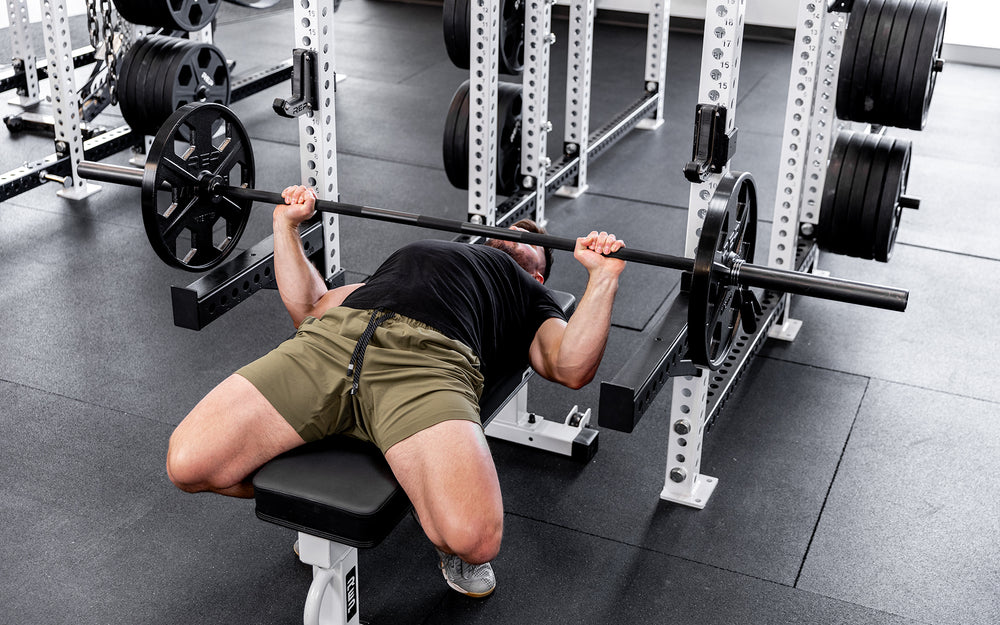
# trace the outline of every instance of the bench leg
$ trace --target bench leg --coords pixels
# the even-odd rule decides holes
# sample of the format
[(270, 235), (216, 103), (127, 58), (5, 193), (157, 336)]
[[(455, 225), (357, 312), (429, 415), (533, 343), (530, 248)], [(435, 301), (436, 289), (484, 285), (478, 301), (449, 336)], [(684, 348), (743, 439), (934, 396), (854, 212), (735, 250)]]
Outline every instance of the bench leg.
[(360, 624), (357, 575), (358, 559), (357, 549), (304, 533), (298, 532), (300, 560), (313, 567), (313, 580), (306, 599), (303, 619), (304, 625), (356, 625)]
[(586, 462), (593, 458), (598, 446), (598, 431), (589, 427), (591, 410), (581, 413), (575, 405), (562, 422), (547, 420), (543, 417), (527, 411), (527, 385), (524, 385), (517, 393), (496, 415), (485, 429), (486, 434), (491, 437), (571, 457), (582, 462)]

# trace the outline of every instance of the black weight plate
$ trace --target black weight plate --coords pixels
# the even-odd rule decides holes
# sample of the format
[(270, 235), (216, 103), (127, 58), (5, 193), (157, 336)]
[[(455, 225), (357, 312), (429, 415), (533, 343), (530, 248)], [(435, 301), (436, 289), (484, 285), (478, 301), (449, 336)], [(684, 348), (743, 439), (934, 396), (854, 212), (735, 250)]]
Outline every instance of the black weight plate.
[(897, 127), (907, 127), (911, 118), (911, 108), (910, 93), (914, 78), (914, 74), (921, 34), (930, 5), (930, 0), (914, 0), (914, 2), (901, 53), (900, 67), (896, 87), (895, 108), (897, 112)]
[(849, 104), (847, 111), (849, 115), (846, 119), (857, 121), (865, 121), (864, 102), (869, 70), (874, 62), (872, 56), (876, 38), (882, 10), (885, 5), (884, 0), (869, 0), (864, 15), (861, 31), (859, 35), (857, 52), (855, 57), (850, 89)]
[(709, 203), (696, 250), (689, 293), (687, 330), (688, 356), (695, 364), (717, 370), (724, 362), (741, 327), (741, 310), (735, 296), (740, 287), (729, 283), (718, 266), (732, 267), (735, 257), (749, 263), (753, 262), (757, 215), (755, 186), (751, 175), (731, 172), (723, 176)]
[(172, 38), (158, 45), (159, 59), (152, 72), (146, 93), (150, 122), (157, 130), (177, 107), (172, 105), (169, 95), (169, 87), (176, 72), (175, 66), (186, 50), (196, 43), (182, 38)]
[(851, 238), (849, 222), (851, 190), (854, 184), (857, 170), (860, 161), (859, 156), (861, 144), (865, 133), (855, 132), (849, 137), (838, 182), (834, 205), (835, 207), (831, 224), (831, 236), (830, 251), (839, 254), (847, 254), (850, 246)]
[(150, 55), (154, 54), (153, 49), (156, 43), (161, 37), (152, 35), (146, 37), (135, 44), (133, 48), (134, 55), (131, 61), (124, 94), (120, 94), (120, 100), (124, 96), (129, 105), (122, 111), (124, 116), (127, 109), (129, 115), (125, 118), (131, 128), (144, 135), (149, 133), (147, 121), (148, 117), (144, 101), (144, 91), (147, 85), (146, 80)]
[(118, 105), (122, 116), (127, 122), (132, 114), (130, 108), (132, 103), (129, 99), (130, 76), (129, 73), (135, 56), (144, 39), (138, 39), (124, 52), (118, 65), (117, 89)]
[(155, 253), (168, 264), (190, 271), (202, 271), (218, 265), (234, 250), (249, 220), (252, 200), (236, 200), (207, 191), (203, 171), (211, 179), (217, 177), (225, 187), (254, 187), (254, 161), (249, 136), (239, 119), (226, 107), (215, 104), (191, 104), (179, 109), (166, 120), (148, 150), (141, 191), (143, 224)]
[(885, 182), (879, 211), (875, 242), (875, 259), (881, 262), (887, 262), (891, 257), (903, 209), (899, 206), (899, 199), (905, 192), (907, 186), (911, 148), (910, 140), (896, 139), (889, 153)]
[(146, 72), (135, 77), (136, 83), (133, 96), (142, 113), (140, 129), (143, 134), (151, 135), (156, 133), (159, 127), (170, 113), (163, 113), (157, 99), (157, 93), (162, 80), (161, 76), (171, 59), (169, 50), (176, 46), (181, 39), (171, 37), (156, 36), (149, 38), (148, 50), (141, 63), (138, 67), (146, 67)]
[(453, 96), (445, 122), (445, 126), (443, 138), (443, 161), (446, 174), (450, 183), (458, 189), (469, 189), (469, 168), (468, 149), (469, 127), (469, 101), (470, 83), (467, 79), (458, 88)]
[(209, 44), (197, 43), (178, 51), (180, 57), (179, 62), (171, 66), (172, 73), (167, 76), (168, 80), (165, 84), (166, 101), (173, 110), (191, 102), (214, 102), (220, 104), (228, 104), (230, 93), (228, 69), (225, 58), (219, 49)]
[(141, 20), (146, 19), (143, 14), (147, 14), (152, 10), (147, 4), (136, 0), (113, 0), (116, 9), (122, 18), (133, 24), (144, 24)]
[(206, 62), (206, 51), (201, 53), (199, 59), (199, 66), (205, 72), (199, 76), (200, 84), (197, 95), (201, 101), (213, 102), (226, 105), (230, 104), (231, 92), (231, 80), (227, 59), (219, 48), (209, 45), (209, 57)]
[(872, 246), (872, 240), (868, 234), (862, 230), (861, 224), (865, 201), (865, 196), (875, 156), (874, 152), (878, 141), (878, 136), (864, 133), (859, 136), (856, 163), (847, 201), (844, 225), (844, 254), (854, 257), (863, 257), (865, 248)]
[(460, 39), (465, 50), (464, 56), (465, 60), (464, 68), (469, 69), (471, 61), (471, 31), (473, 22), (471, 12), (472, 0), (462, 0), (463, 3), (456, 8), (460, 9), (456, 14), (457, 23), (460, 30)]
[(849, 106), (851, 98), (851, 89), (855, 60), (857, 56), (859, 39), (864, 21), (864, 16), (869, 0), (855, 0), (849, 16), (841, 54), (836, 102), (836, 115), (842, 119), (849, 119)]
[(498, 86), (497, 127), (497, 193), (508, 196), (517, 192), (520, 188), (521, 168), (521, 133), (522, 89), (520, 84), (500, 82)]
[(940, 0), (933, 0), (926, 17), (919, 44), (909, 99), (911, 104), (911, 124), (906, 127), (915, 130), (922, 130), (925, 125), (930, 102), (935, 84), (937, 72), (933, 70), (936, 60), (941, 59), (946, 18), (947, 4)]
[[(858, 103), (865, 122), (884, 125), (890, 123), (892, 110), (891, 104), (884, 101), (882, 91), (882, 78), (886, 68), (886, 61), (889, 54), (888, 46), (893, 26), (896, 18), (898, 5), (897, 0), (884, 0), (873, 42), (867, 77), (865, 81), (861, 101)], [(904, 4), (910, 0), (903, 0)]]
[(833, 242), (832, 224), (835, 217), (837, 190), (844, 161), (844, 157), (849, 139), (853, 133), (849, 131), (840, 131), (836, 137), (827, 168), (820, 213), (817, 224), (816, 239), (821, 249), (833, 252), (831, 246)]
[(446, 50), (453, 64), (462, 69), (470, 69), (470, 59), (470, 0), (444, 0), (443, 7), (443, 31)]
[(524, 61), (525, 7), (525, 0), (502, 0), (499, 33), (499, 47), (498, 64), (500, 73), (511, 75), (518, 75), (523, 71)]
[(159, 0), (165, 2), (166, 12), (166, 19), (162, 26), (191, 32), (200, 30), (211, 24), (220, 6), (220, 0)]
[(169, 62), (168, 50), (177, 44), (178, 38), (157, 36), (149, 38), (148, 48), (147, 52), (136, 67), (135, 102), (140, 103), (143, 113), (143, 134), (155, 134), (166, 117), (157, 111), (157, 103), (152, 95), (156, 88), (155, 76), (157, 72), (165, 63)]
[(898, 112), (896, 104), (896, 89), (905, 37), (914, 5), (914, 0), (899, 0), (888, 43), (888, 50), (881, 78), (880, 95), (879, 100), (886, 120), (885, 125), (895, 126), (898, 122)]
[(890, 136), (875, 136), (876, 141), (870, 152), (871, 167), (865, 192), (858, 230), (861, 234), (865, 243), (864, 247), (860, 248), (856, 256), (869, 260), (874, 259), (876, 246), (878, 218), (889, 157), (894, 141)]

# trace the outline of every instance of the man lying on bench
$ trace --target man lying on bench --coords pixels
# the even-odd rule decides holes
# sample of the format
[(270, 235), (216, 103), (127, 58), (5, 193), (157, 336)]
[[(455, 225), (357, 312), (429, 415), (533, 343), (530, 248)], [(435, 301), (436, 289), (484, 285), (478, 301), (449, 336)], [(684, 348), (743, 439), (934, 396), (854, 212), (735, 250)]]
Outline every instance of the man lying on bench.
[[(265, 463), (283, 452), (333, 434), (344, 434), (377, 444), (413, 505), (421, 527), (438, 551), (440, 566), (450, 587), (471, 597), (487, 596), (496, 583), (490, 562), (499, 552), (503, 522), (502, 500), (496, 471), (479, 420), (479, 399), (484, 381), (530, 367), (545, 378), (576, 389), (592, 381), (605, 349), (613, 303), (624, 262), (604, 256), (625, 246), (614, 235), (595, 232), (578, 239), (574, 257), (589, 271), (586, 291), (568, 322), (543, 283), (552, 265), (551, 251), (521, 243), (489, 240), (485, 246), (432, 240), (406, 245), (388, 258), (366, 282), (329, 290), (304, 253), (298, 233), (298, 225), (313, 215), (315, 196), (309, 188), (295, 185), (282, 192), (286, 204), (276, 206), (273, 214), (275, 275), (281, 297), (298, 331), (294, 337), (222, 382), (197, 404), (171, 435), (166, 468), (173, 483), (187, 492), (211, 491), (229, 496), (253, 497), (252, 474)], [(512, 227), (537, 232), (540, 228), (526, 219)]]

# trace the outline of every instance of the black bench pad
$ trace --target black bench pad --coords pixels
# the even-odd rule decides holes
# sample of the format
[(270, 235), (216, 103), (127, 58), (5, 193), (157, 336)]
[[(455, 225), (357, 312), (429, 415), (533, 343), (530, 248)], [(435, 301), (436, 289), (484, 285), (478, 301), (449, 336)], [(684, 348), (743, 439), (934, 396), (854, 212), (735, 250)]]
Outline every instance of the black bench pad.
[[(256, 515), (263, 520), (353, 547), (366, 548), (378, 545), (407, 513), (412, 506), (376, 445), (344, 436), (333, 436), (297, 448), (266, 463), (253, 478)], [(524, 374), (496, 381), (485, 390), (480, 402), (481, 416), (484, 427), (531, 376), (529, 368)], [(558, 303), (569, 316), (575, 306), (575, 297), (567, 293), (552, 291)]]

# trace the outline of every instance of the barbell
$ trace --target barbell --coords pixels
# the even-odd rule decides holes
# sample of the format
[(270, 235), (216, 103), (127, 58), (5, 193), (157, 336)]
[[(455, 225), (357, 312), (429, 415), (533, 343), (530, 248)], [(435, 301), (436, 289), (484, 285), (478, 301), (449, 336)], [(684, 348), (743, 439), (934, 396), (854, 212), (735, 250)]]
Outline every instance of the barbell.
[[(252, 203), (283, 204), (281, 193), (254, 189), (254, 160), (249, 137), (241, 121), (229, 108), (217, 103), (191, 103), (180, 108), (168, 118), (149, 147), (144, 170), (87, 161), (79, 163), (78, 175), (98, 181), (140, 187), (144, 228), (156, 254), (169, 264), (190, 271), (203, 271), (217, 266), (233, 251), (248, 222)], [(611, 256), (624, 260), (689, 272), (691, 276), (689, 315), (689, 355), (696, 364), (716, 368), (722, 363), (741, 325), (751, 333), (760, 307), (749, 287), (766, 289), (897, 311), (905, 310), (909, 292), (900, 289), (761, 266), (752, 265), (756, 219), (756, 190), (750, 173), (729, 173), (723, 177), (710, 201), (694, 259), (625, 247)], [(575, 251), (576, 239), (509, 229), (394, 210), (319, 199), (315, 210), (479, 237), (486, 237), (569, 251)], [(704, 336), (695, 341), (690, 338), (693, 328), (704, 328)]]

